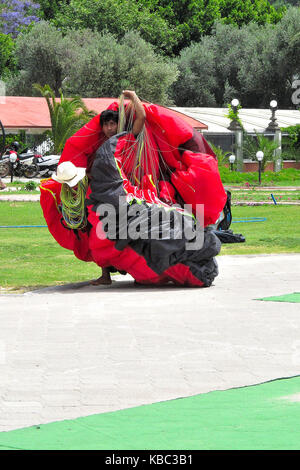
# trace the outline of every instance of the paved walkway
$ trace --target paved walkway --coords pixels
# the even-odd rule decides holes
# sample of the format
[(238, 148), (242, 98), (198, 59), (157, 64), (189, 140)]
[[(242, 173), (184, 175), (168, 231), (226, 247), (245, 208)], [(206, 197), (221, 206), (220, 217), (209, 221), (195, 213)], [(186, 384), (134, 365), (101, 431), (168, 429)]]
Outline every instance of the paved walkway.
[(218, 258), (220, 273), (212, 287), (205, 289), (191, 289), (168, 286), (162, 288), (135, 286), (131, 277), (117, 276), (112, 286), (95, 287), (84, 283), (49, 288), (20, 295), (14, 294), (0, 294), (0, 432), (55, 421), (111, 411), (219, 390), (255, 384), (278, 378), (294, 376), (300, 374), (300, 309), (297, 303), (264, 302), (254, 299), (300, 291), (300, 254), (254, 256), (224, 256)]
[(7, 201), (24, 202), (22, 201), (31, 202), (35, 202), (40, 200), (40, 194), (7, 194), (3, 192), (1, 193), (0, 194), (0, 202), (3, 201)]

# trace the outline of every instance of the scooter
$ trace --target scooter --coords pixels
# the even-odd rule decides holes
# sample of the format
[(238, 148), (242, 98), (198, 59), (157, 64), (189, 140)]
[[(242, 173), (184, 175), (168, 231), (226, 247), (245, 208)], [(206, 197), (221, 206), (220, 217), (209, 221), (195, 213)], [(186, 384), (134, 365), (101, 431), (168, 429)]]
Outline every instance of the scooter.
[(52, 177), (53, 172), (56, 172), (56, 169), (59, 162), (60, 156), (61, 155), (51, 155), (47, 156), (35, 155), (34, 158), (34, 163), (37, 167), (38, 172), (40, 176), (48, 177)]

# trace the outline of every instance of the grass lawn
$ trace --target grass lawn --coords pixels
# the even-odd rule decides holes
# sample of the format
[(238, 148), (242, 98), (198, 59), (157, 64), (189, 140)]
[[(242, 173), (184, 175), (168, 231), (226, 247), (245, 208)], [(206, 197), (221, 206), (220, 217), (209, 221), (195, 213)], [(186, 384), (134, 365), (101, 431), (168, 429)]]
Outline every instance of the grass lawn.
[(31, 180), (25, 181), (27, 182), (22, 182), (18, 180), (16, 180), (11, 183), (12, 182), (7, 182), (5, 183), (8, 190), (3, 193), (4, 194), (40, 194), (39, 187), (39, 183), (35, 181)]
[(241, 189), (237, 190), (232, 189), (231, 191), (232, 201), (233, 203), (237, 201), (247, 201), (272, 202), (271, 192), (277, 202), (290, 202), (288, 201), (300, 202), (300, 191), (298, 190), (291, 191), (285, 190), (281, 190), (273, 189), (271, 190), (253, 189), (252, 188), (248, 190)]
[[(261, 184), (258, 183), (258, 181), (254, 183), (254, 182), (249, 183), (249, 187), (257, 188), (268, 187), (294, 187), (292, 186), (300, 187), (300, 179), (296, 179), (298, 180), (290, 181), (291, 180), (275, 181), (270, 182), (268, 181), (264, 182), (263, 180)], [(227, 182), (223, 184), (225, 185), (224, 186), (228, 188), (230, 187), (234, 188), (235, 187), (239, 188), (240, 187), (245, 187), (245, 182)]]
[[(79, 260), (69, 251), (60, 247), (50, 234), (47, 228), (12, 228), (8, 229), (0, 228), (0, 257), (1, 261), (0, 278), (0, 287), (5, 288), (16, 288), (42, 286), (72, 282), (84, 281), (98, 277), (101, 269), (93, 263), (85, 263)], [(232, 207), (233, 218), (242, 219), (252, 217), (266, 217), (267, 221), (252, 223), (233, 223), (231, 229), (236, 233), (242, 233), (246, 238), (246, 243), (238, 244), (227, 244), (222, 246), (221, 255), (244, 254), (300, 252), (300, 206), (274, 206)], [(39, 203), (23, 202), (0, 202), (0, 225), (44, 225), (45, 223)]]
[(232, 223), (230, 229), (235, 233), (242, 233), (246, 239), (246, 243), (232, 244), (224, 244), (221, 251), (221, 255), (244, 254), (283, 253), (294, 252), (300, 252), (300, 206), (292, 206), (264, 205), (262, 206), (232, 206), (232, 212), (233, 218), (237, 220), (242, 220), (248, 218), (266, 218), (266, 220), (261, 222), (254, 222)]
[[(1, 262), (0, 277), (0, 287), (17, 287), (42, 286), (83, 281), (99, 277), (101, 269), (93, 263), (84, 263), (76, 258), (72, 252), (59, 246), (46, 228), (20, 228), (4, 229), (0, 228), (0, 258)], [(0, 225), (46, 225), (39, 202), (0, 202)]]
[[(266, 171), (261, 174), (261, 186), (299, 186), (300, 182), (300, 170), (291, 168), (287, 169), (284, 169), (278, 172)], [(253, 186), (258, 186), (258, 172), (244, 172), (230, 171), (230, 169), (222, 165), (219, 165), (219, 169), (222, 181), (225, 186), (229, 185), (232, 186), (236, 184), (242, 185), (245, 184)]]

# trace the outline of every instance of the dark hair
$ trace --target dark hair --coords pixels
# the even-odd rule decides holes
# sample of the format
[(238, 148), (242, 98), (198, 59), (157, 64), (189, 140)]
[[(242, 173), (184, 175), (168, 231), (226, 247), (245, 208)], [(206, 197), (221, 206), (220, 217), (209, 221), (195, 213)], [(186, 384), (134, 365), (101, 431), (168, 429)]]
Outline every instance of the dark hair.
[(102, 128), (103, 126), (103, 124), (111, 120), (117, 123), (118, 123), (119, 118), (119, 114), (118, 111), (108, 110), (110, 109), (103, 111), (100, 116), (100, 124)]

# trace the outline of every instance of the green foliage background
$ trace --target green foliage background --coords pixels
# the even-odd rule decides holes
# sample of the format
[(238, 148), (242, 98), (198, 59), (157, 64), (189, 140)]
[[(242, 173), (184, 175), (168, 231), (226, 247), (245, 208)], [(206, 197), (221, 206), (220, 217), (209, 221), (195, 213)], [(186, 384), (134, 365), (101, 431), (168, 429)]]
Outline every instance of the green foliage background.
[(137, 0), (40, 0), (39, 14), (41, 21), (22, 31), (15, 40), (0, 33), (0, 78), (6, 81), (7, 94), (30, 95), (37, 93), (32, 89), (32, 83), (49, 84), (58, 97), (61, 86), (68, 97), (77, 94), (88, 97), (118, 95), (124, 87), (134, 88), (145, 99), (163, 104), (174, 104), (180, 106), (225, 106), (235, 95), (245, 107), (267, 107), (272, 94), (277, 98), (280, 107), (294, 108), (291, 98), (293, 91), (292, 84), (300, 75), (300, 8), (297, 0)]

